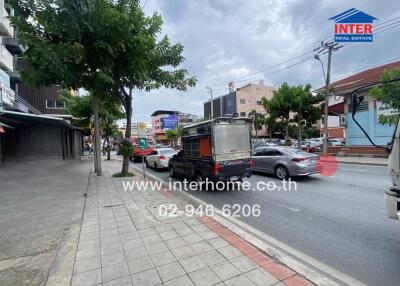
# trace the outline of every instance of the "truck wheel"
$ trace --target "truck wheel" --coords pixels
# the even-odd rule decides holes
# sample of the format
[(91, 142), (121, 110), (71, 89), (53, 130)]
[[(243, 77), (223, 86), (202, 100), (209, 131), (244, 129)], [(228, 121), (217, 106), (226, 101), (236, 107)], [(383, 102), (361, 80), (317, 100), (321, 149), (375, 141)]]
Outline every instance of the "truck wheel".
[(172, 165), (170, 166), (169, 167), (169, 173), (171, 178), (176, 178), (177, 177), (173, 167)]
[(289, 172), (286, 167), (282, 165), (278, 165), (275, 169), (275, 173), (276, 177), (277, 177), (282, 180), (287, 180), (289, 177)]
[(195, 179), (198, 185), (198, 190), (202, 190), (202, 186), (204, 181), (203, 175), (202, 177), (201, 173), (197, 173), (195, 177)]

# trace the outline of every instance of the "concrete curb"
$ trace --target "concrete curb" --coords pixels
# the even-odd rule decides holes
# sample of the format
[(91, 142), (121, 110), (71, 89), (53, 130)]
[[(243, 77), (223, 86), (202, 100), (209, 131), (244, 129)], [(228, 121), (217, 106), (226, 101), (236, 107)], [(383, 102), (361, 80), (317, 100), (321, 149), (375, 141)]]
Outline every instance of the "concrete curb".
[[(276, 258), (280, 262), (295, 271), (299, 274), (317, 285), (324, 286), (350, 285), (367, 286), (359, 281), (326, 265), (323, 263), (306, 255), (295, 249), (257, 230), (236, 218), (218, 215), (214, 219), (255, 246), (269, 255)], [(173, 193), (183, 197), (196, 206), (201, 205), (208, 205), (207, 203), (185, 192), (179, 190)], [(161, 182), (164, 187), (168, 187), (168, 183), (155, 175), (146, 172), (146, 178), (156, 181)], [(143, 174), (141, 168), (130, 165), (131, 168)], [(215, 208), (216, 213), (223, 213), (217, 208)]]

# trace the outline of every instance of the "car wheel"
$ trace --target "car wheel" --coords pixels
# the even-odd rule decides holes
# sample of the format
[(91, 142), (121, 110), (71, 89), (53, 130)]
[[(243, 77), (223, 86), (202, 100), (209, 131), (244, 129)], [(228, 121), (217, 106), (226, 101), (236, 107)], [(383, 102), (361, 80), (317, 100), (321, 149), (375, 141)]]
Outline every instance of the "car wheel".
[(284, 179), (288, 179), (289, 177), (289, 172), (286, 167), (282, 165), (278, 165), (275, 169), (275, 173), (276, 177), (282, 180)]

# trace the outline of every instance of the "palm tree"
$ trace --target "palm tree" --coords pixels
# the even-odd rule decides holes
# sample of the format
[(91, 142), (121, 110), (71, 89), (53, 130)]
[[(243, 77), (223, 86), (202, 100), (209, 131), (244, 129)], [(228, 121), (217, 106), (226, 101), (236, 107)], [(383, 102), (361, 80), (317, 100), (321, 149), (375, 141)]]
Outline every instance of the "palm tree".
[(253, 125), (255, 132), (255, 136), (257, 140), (258, 137), (258, 130), (261, 130), (263, 126), (265, 123), (265, 118), (264, 114), (260, 113), (255, 110), (253, 110), (247, 115), (251, 118), (253, 118)]

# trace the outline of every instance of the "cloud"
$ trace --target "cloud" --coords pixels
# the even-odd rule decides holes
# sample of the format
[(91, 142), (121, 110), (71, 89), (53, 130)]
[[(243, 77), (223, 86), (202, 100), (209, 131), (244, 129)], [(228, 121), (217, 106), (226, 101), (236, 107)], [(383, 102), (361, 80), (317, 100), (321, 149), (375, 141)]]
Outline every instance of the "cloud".
[[(353, 7), (379, 18), (376, 24), (400, 15), (397, 1), (372, 0), (368, 1), (358, 0), (354, 1), (336, 0), (317, 1), (311, 0), (197, 0), (175, 0), (171, 1), (159, 0), (148, 0), (144, 11), (149, 15), (157, 11), (162, 15), (164, 21), (163, 33), (168, 35), (173, 43), (180, 42), (185, 46), (184, 53), (186, 60), (182, 66), (198, 79), (197, 86), (185, 92), (162, 89), (146, 93), (136, 92), (134, 98), (134, 120), (143, 120), (150, 123), (150, 114), (157, 109), (169, 109), (203, 115), (202, 103), (209, 99), (205, 86), (213, 86), (214, 96), (223, 95), (227, 90), (227, 82), (235, 78), (235, 86), (238, 87), (252, 81), (256, 82), (260, 79), (250, 75), (265, 68), (265, 73), (271, 73), (264, 81), (270, 84), (279, 85), (286, 81), (290, 84), (303, 84), (310, 83), (316, 88), (323, 85), (323, 76), (320, 64), (314, 59), (279, 72), (272, 72), (267, 68), (312, 50), (322, 40), (332, 35), (332, 23), (328, 18)], [(400, 47), (400, 37), (396, 37), (400, 27), (376, 36), (373, 43), (361, 43), (347, 46), (334, 53), (332, 64), (332, 79), (336, 80), (357, 71), (361, 68), (384, 62), (385, 60), (398, 58), (398, 47)], [(326, 62), (326, 55), (321, 58)], [(293, 61), (285, 66), (297, 62)]]

